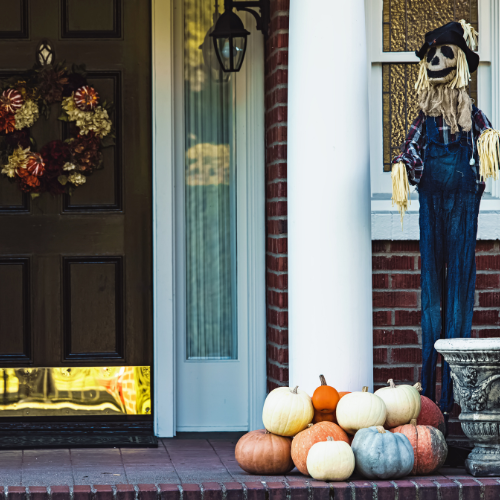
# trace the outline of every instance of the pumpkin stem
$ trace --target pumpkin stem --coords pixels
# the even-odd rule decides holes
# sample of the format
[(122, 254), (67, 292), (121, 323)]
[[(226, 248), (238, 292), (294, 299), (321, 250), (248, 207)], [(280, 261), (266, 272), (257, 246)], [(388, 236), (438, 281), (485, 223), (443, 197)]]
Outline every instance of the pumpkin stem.
[(324, 376), (325, 375), (320, 375), (319, 378), (320, 378), (321, 386), (326, 386), (327, 384), (326, 380)]
[(390, 385), (390, 388), (396, 388), (396, 386), (393, 380), (394, 379), (389, 379), (387, 383)]
[(327, 439), (327, 441), (334, 441), (334, 438), (330, 436), (328, 436)]
[(417, 382), (413, 387), (419, 392), (423, 391), (422, 390), (422, 386), (420, 382)]
[(300, 386), (295, 386), (294, 388), (289, 391), (294, 394), (298, 394), (298, 387)]
[(377, 431), (382, 434), (386, 433), (386, 431), (383, 426), (376, 426)]
[(310, 428), (314, 425), (313, 423), (309, 423), (307, 427)]
[(271, 434), (266, 428), (265, 433), (266, 434)]
[(362, 389), (362, 392), (366, 393), (367, 391), (368, 393), (368, 386), (364, 386)]
[(411, 419), (410, 424), (411, 425), (416, 426), (417, 424), (417, 420), (415, 419)]

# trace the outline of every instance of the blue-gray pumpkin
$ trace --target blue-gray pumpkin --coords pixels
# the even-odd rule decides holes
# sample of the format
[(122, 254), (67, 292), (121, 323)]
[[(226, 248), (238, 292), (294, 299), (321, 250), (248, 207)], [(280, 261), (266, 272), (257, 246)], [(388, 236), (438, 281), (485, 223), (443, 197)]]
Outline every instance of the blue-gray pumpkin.
[(356, 466), (356, 470), (359, 474), (368, 479), (396, 479), (410, 474), (414, 465), (414, 452), (409, 440), (405, 435), (388, 432), (381, 426), (375, 426), (358, 430), (352, 442), (352, 449), (355, 456)]

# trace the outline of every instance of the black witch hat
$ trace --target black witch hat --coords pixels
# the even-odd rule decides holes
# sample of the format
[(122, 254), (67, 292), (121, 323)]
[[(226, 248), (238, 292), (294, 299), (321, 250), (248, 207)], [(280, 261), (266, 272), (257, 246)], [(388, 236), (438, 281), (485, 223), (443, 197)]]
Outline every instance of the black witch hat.
[(459, 22), (451, 22), (425, 34), (425, 42), (420, 49), (414, 53), (422, 60), (425, 56), (429, 48), (433, 46), (446, 44), (455, 45), (462, 49), (465, 54), (469, 69), (471, 74), (477, 69), (479, 62), (479, 55), (468, 46), (475, 48), (477, 33), (471, 26), (463, 21)]

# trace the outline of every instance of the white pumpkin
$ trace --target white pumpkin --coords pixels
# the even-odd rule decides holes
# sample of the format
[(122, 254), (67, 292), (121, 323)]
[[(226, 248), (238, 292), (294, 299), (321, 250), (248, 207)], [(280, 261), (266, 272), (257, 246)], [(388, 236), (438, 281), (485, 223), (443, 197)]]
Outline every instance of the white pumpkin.
[(355, 459), (354, 454), (349, 444), (343, 441), (334, 441), (332, 437), (328, 437), (326, 442), (318, 442), (311, 447), (307, 456), (307, 469), (312, 478), (317, 480), (338, 481), (343, 481), (349, 478), (353, 473), (355, 466)]
[(415, 384), (415, 386), (405, 385), (395, 386), (393, 379), (388, 380), (389, 387), (381, 388), (374, 393), (384, 401), (387, 409), (387, 415), (385, 427), (392, 428), (409, 423), (413, 419), (417, 419), (420, 413), (421, 407), (421, 399), (419, 391), (420, 384)]
[(386, 420), (387, 409), (383, 400), (376, 395), (368, 392), (368, 387), (363, 387), (362, 392), (353, 392), (344, 396), (339, 402), (336, 409), (336, 413), (338, 424), (347, 432), (353, 435), (360, 429), (375, 426), (383, 426)]
[(292, 389), (288, 387), (281, 387), (275, 389), (268, 394), (264, 404), (262, 419), (265, 427), (270, 432), (282, 436), (293, 436), (305, 429), (312, 420), (314, 415), (314, 410), (311, 399), (307, 393), (297, 388)]

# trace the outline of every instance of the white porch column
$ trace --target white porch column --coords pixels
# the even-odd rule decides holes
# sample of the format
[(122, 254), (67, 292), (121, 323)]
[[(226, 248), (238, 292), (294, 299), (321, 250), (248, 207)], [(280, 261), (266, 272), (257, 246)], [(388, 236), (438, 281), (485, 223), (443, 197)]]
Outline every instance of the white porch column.
[(370, 192), (367, 69), (364, 0), (291, 0), (289, 38), (288, 164), (289, 304), (289, 352), (290, 386), (298, 385), (310, 394), (319, 383), (319, 375), (324, 374), (328, 383), (341, 391), (355, 391), (373, 383)]

